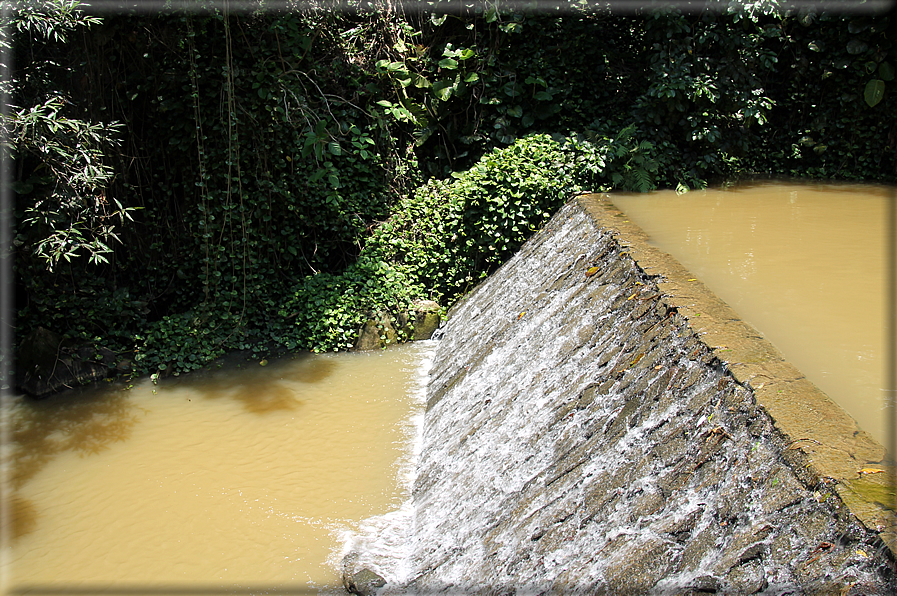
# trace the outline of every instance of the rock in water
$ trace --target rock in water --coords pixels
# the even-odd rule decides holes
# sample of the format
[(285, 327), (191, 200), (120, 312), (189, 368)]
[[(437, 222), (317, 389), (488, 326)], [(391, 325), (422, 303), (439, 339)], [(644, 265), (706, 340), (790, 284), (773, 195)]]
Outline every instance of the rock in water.
[(397, 333), (389, 313), (385, 311), (380, 311), (369, 315), (368, 319), (359, 331), (359, 335), (354, 347), (355, 351), (365, 351), (383, 348), (388, 344), (395, 344), (397, 337)]
[(423, 300), (414, 302), (415, 319), (413, 326), (412, 339), (417, 340), (421, 340), (430, 339), (438, 328), (440, 323), (439, 306), (436, 302), (428, 300)]
[(370, 596), (376, 593), (377, 589), (382, 587), (386, 584), (386, 580), (382, 577), (369, 569), (365, 568), (355, 571), (355, 565), (358, 559), (358, 554), (353, 552), (345, 556), (343, 560), (343, 567), (342, 578), (344, 587), (349, 593), (364, 596)]
[(106, 377), (110, 369), (104, 364), (90, 361), (91, 356), (98, 352), (103, 356), (104, 361), (110, 361), (114, 356), (110, 351), (103, 349), (97, 350), (90, 346), (74, 347), (60, 335), (42, 327), (38, 327), (28, 335), (22, 343), (17, 362), (17, 385), (24, 392), (36, 398), (46, 397), (58, 391), (98, 380)]
[(367, 320), (361, 328), (354, 347), (355, 351), (363, 351), (383, 348), (387, 345), (396, 343), (401, 333), (405, 339), (416, 340), (429, 340), (440, 325), (439, 306), (435, 301), (427, 300), (418, 300), (413, 302), (413, 312), (400, 312), (393, 318), (389, 312), (383, 311), (368, 314)]

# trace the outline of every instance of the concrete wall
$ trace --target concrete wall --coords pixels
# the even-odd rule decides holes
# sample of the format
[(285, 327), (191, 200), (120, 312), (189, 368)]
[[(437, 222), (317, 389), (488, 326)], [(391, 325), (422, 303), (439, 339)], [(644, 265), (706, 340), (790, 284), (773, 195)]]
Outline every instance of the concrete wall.
[[(413, 493), (414, 523), (405, 578), (387, 578), (384, 593), (729, 593), (889, 594), (897, 591), (887, 539), (891, 515), (870, 499), (854, 498), (865, 524), (844, 503), (852, 498), (846, 484), (883, 453), (821, 394), (813, 393), (771, 347), (674, 262), (652, 250), (638, 235), (600, 196), (572, 200), (519, 253), (450, 312), (431, 372), (422, 448)], [(755, 383), (774, 392), (771, 408), (759, 401)]]

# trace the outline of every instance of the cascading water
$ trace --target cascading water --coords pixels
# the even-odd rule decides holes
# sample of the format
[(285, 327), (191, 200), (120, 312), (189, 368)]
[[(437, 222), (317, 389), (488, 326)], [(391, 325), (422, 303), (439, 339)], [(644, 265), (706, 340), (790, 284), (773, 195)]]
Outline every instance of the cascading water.
[(347, 572), (367, 566), (388, 580), (381, 593), (645, 593), (719, 592), (733, 593), (861, 590), (865, 593), (891, 593), (895, 587), (881, 541), (854, 519), (827, 485), (807, 486), (783, 438), (747, 387), (739, 385), (662, 296), (652, 278), (639, 269), (607, 229), (600, 229), (576, 200), (562, 209), (521, 251), (453, 310), (433, 356), (411, 501), (391, 518), (378, 518), (351, 541)]
[(410, 577), (408, 566), (411, 556), (413, 517), (413, 504), (410, 497), (416, 473), (416, 464), (420, 458), (428, 373), (431, 367), (437, 344), (436, 340), (416, 341), (422, 348), (419, 354), (420, 361), (410, 387), (412, 410), (404, 424), (404, 432), (408, 448), (404, 459), (398, 461), (399, 470), (398, 479), (407, 497), (398, 509), (377, 516), (371, 517), (338, 532), (340, 547), (333, 555), (331, 563), (337, 567), (343, 566), (343, 559), (348, 556), (352, 565), (376, 570), (382, 576), (391, 578), (394, 582), (403, 581)]

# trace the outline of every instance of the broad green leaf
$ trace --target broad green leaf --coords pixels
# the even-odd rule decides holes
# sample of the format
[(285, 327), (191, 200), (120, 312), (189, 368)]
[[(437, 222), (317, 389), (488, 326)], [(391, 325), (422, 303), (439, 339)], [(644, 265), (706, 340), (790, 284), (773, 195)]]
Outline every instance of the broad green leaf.
[(458, 56), (462, 61), (467, 60), (475, 56), (474, 50), (467, 48), (463, 48), (458, 52)]
[(393, 106), (392, 102), (391, 102), (387, 100), (380, 100), (376, 102), (376, 104), (386, 108), (390, 108)]
[(553, 99), (553, 95), (546, 91), (538, 91), (534, 96), (535, 100), (545, 101), (549, 101)]
[(879, 77), (884, 81), (890, 81), (894, 80), (895, 76), (895, 70), (893, 66), (888, 62), (882, 62), (878, 67)]
[(430, 19), (432, 24), (437, 27), (443, 24), (447, 18), (448, 14), (438, 15), (432, 12)]
[(863, 18), (851, 20), (848, 26), (848, 30), (851, 34), (855, 34), (860, 33), (865, 30), (869, 28), (870, 24), (869, 20)]
[(457, 69), (458, 63), (456, 59), (450, 58), (444, 58), (438, 62), (439, 68), (443, 68), (451, 70)]
[(858, 39), (853, 39), (846, 45), (847, 52), (852, 55), (856, 55), (865, 52), (868, 48), (868, 44)]
[(866, 84), (864, 92), (864, 101), (871, 107), (873, 107), (881, 101), (883, 97), (885, 89), (885, 81), (878, 79), (873, 79)]
[(420, 130), (414, 134), (415, 138), (415, 146), (421, 147), (428, 139), (434, 131), (433, 127), (429, 126)]
[(519, 90), (514, 82), (509, 82), (502, 86), (502, 91), (507, 95), (511, 97), (515, 97), (519, 94)]
[(484, 16), (487, 23), (491, 23), (496, 21), (498, 17), (497, 10), (495, 7), (490, 7), (486, 12)]
[(427, 79), (422, 76), (415, 74), (413, 77), (413, 82), (415, 87), (420, 88), (429, 88), (431, 85)]
[(479, 80), (479, 76), (478, 73), (474, 72), (470, 72), (465, 76), (464, 81), (464, 82), (469, 83), (475, 82)]
[(431, 88), (435, 96), (439, 99), (443, 101), (447, 101), (451, 97), (452, 91), (452, 82), (442, 80), (434, 83)]
[(336, 156), (340, 156), (342, 152), (341, 151), (341, 147), (339, 143), (335, 141), (332, 141), (328, 144), (328, 148), (331, 154)]

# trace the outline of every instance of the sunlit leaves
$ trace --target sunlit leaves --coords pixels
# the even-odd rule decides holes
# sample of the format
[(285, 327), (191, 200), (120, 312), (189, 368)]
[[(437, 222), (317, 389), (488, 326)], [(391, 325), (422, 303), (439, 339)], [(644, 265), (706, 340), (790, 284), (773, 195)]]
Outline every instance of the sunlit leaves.
[(604, 166), (598, 153), (578, 149), (573, 142), (560, 143), (545, 135), (534, 135), (519, 140), (509, 147), (488, 153), (467, 171), (454, 173), (451, 182), (432, 180), (398, 205), (390, 222), (378, 229), (366, 246), (363, 254), (399, 264), (434, 297), (448, 305), (502, 262), (548, 219), (550, 214), (572, 192), (593, 179), (593, 175)]
[[(99, 24), (101, 20), (97, 17), (85, 14), (82, 10), (83, 4), (78, 0), (32, 0), (25, 2), (3, 2), (0, 25), (4, 30), (11, 25), (19, 33), (39, 37), (56, 42), (64, 42), (69, 34), (77, 28)], [(0, 47), (10, 48), (5, 32), (0, 38)]]
[[(116, 199), (111, 206), (104, 195), (105, 187), (112, 178), (112, 168), (104, 163), (105, 152), (118, 144), (119, 124), (90, 123), (61, 116), (65, 103), (62, 97), (54, 96), (39, 104), (3, 115), (0, 122), (10, 143), (3, 151), (12, 153), (6, 156), (21, 160), (29, 156), (38, 160), (39, 165), (23, 180), (18, 180), (14, 187), (24, 208), (23, 224), (33, 228), (36, 235), (31, 251), (44, 261), (48, 270), (52, 271), (61, 260), (68, 261), (83, 254), (93, 263), (107, 262), (106, 255), (111, 253), (110, 243), (118, 240), (114, 226), (132, 218), (129, 213), (134, 208), (124, 209)], [(39, 187), (42, 192), (31, 195)]]

